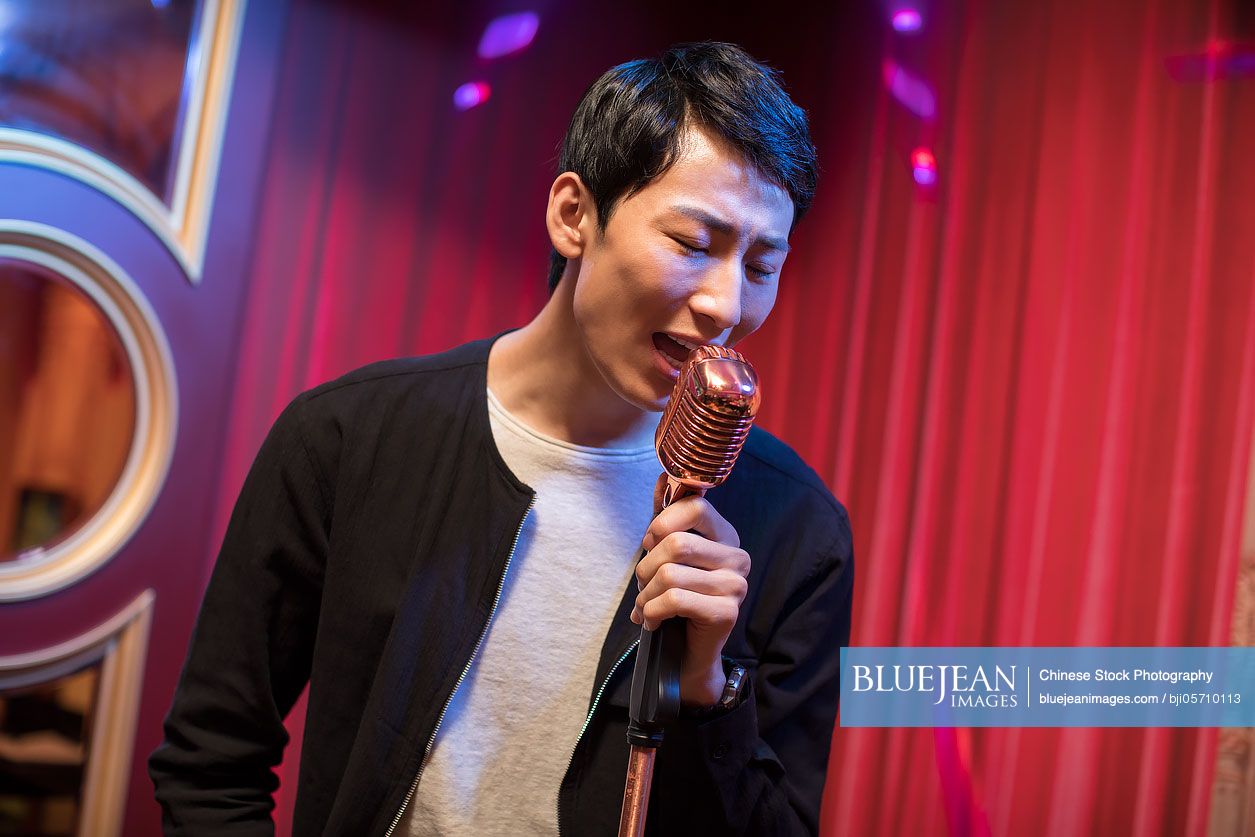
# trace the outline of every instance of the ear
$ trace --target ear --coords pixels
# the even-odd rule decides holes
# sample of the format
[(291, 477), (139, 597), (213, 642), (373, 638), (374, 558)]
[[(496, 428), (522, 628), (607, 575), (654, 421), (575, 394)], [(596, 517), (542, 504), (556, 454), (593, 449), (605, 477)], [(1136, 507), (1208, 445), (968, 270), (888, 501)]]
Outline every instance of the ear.
[(564, 172), (557, 177), (551, 187), (546, 214), (546, 224), (553, 248), (562, 256), (569, 260), (581, 257), (592, 233), (596, 228), (596, 211), (590, 193), (578, 175), (573, 172)]

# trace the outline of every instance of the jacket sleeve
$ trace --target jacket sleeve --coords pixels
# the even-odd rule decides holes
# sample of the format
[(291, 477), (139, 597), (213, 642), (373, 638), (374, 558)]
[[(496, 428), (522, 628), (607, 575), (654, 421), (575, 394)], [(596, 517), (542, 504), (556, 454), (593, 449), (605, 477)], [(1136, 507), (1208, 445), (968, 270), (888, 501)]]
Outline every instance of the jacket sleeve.
[(198, 618), (187, 657), (164, 727), (164, 741), (149, 758), (149, 769), (162, 810), (166, 835), (272, 835), (271, 813), (277, 780), (272, 768), (279, 763), (288, 738), (282, 721), (307, 682), (328, 542), (330, 508), (325, 482), (306, 441), (302, 412), (308, 401), (301, 395), (279, 416), (264, 442), (239, 494)]
[(750, 691), (735, 710), (704, 722), (680, 720), (670, 731), (658, 754), (649, 821), (650, 826), (666, 825), (666, 832), (650, 829), (650, 834), (711, 833), (735, 835), (817, 835), (820, 807), (840, 690), (840, 648), (849, 642), (853, 581), (853, 553), (848, 518), (842, 508), (834, 543), (819, 559), (816, 566), (788, 603), (789, 608), (752, 673)]

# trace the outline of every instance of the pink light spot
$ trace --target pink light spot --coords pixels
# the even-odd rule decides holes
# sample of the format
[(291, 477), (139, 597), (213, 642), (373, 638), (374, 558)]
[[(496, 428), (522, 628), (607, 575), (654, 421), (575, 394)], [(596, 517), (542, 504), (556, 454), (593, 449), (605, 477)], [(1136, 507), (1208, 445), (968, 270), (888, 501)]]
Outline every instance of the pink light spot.
[(913, 166), (919, 167), (936, 168), (936, 163), (935, 157), (930, 150), (921, 147), (914, 150), (911, 155), (911, 161)]
[(894, 30), (901, 33), (911, 33), (919, 31), (922, 27), (923, 23), (922, 16), (918, 10), (911, 8), (904, 8), (896, 11), (892, 14), (891, 20), (891, 24)]
[(538, 31), (539, 17), (535, 12), (522, 12), (502, 16), (491, 21), (485, 29), (478, 46), (478, 55), (485, 59), (497, 58), (523, 49), (530, 45)]
[(468, 82), (458, 87), (453, 94), (453, 100), (455, 108), (461, 111), (466, 111), (483, 103), (488, 100), (491, 92), (489, 85), (485, 82)]
[(932, 119), (936, 112), (936, 97), (928, 84), (894, 62), (887, 59), (882, 66), (882, 76), (885, 84), (896, 100), (913, 113), (924, 119)]

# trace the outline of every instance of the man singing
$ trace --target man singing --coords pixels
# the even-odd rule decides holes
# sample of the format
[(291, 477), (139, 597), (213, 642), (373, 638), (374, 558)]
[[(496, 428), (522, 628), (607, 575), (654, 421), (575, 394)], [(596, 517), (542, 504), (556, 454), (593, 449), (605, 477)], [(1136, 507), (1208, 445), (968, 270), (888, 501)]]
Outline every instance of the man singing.
[(847, 514), (816, 475), (784, 444), (756, 427), (726, 484), (652, 514), (658, 468), (653, 433), (687, 352), (701, 344), (733, 346), (760, 326), (773, 307), (791, 231), (812, 200), (817, 166), (805, 116), (767, 70), (734, 45), (702, 42), (612, 68), (582, 97), (566, 135), (544, 218), (553, 247), (549, 301), (527, 326), (435, 355), (375, 363), (296, 397), (272, 427), (243, 486), (211, 580), (151, 773), (169, 834), (270, 834), (274, 768), (287, 741), (282, 720), (308, 682), (309, 698), (294, 820), (297, 835), (616, 834), (628, 757), (627, 706), (637, 637), (672, 616), (687, 619), (679, 717), (658, 752), (646, 829), (648, 835), (811, 834), (815, 831), (839, 693), (839, 648), (848, 643), (853, 573)]

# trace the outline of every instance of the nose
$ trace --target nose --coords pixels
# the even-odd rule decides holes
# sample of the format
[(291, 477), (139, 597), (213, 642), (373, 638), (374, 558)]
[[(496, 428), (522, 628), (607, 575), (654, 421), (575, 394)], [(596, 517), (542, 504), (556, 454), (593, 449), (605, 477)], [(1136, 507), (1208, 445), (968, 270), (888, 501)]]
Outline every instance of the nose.
[(740, 323), (742, 307), (743, 269), (738, 260), (731, 263), (722, 263), (708, 272), (696, 292), (690, 298), (689, 307), (698, 317), (699, 323), (703, 318), (721, 333), (733, 328)]

